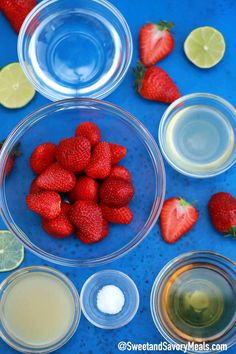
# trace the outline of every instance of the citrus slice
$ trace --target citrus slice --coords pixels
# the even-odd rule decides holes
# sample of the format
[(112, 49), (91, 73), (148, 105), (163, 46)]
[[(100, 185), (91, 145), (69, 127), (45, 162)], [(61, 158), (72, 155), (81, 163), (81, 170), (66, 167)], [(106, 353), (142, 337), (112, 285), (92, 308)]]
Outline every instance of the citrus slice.
[(212, 27), (207, 26), (201, 27), (195, 29), (189, 34), (184, 43), (184, 50), (187, 57), (192, 63), (201, 68), (210, 68), (214, 66), (221, 60), (224, 55), (225, 51), (225, 43), (223, 35), (219, 31)]
[(24, 258), (24, 248), (22, 245), (16, 238), (12, 233), (6, 230), (1, 230), (0, 233), (0, 272), (3, 272), (12, 270), (18, 267), (22, 262)]
[(0, 103), (7, 108), (11, 109), (24, 107), (28, 103), (31, 101), (35, 94), (35, 90), (34, 89), (27, 79), (19, 63), (11, 63), (2, 68), (0, 72)]

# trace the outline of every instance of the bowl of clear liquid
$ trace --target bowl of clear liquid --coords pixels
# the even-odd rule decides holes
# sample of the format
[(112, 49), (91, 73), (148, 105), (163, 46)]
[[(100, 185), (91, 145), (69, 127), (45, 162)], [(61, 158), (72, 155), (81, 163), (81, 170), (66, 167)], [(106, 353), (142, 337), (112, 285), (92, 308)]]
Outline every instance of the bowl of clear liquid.
[(236, 110), (230, 103), (220, 97), (211, 94), (203, 93), (197, 93), (184, 96), (172, 103), (164, 113), (159, 126), (159, 141), (162, 152), (169, 164), (180, 173), (192, 177), (203, 178), (212, 177), (224, 172), (230, 168), (236, 162), (236, 146), (235, 142), (236, 122)]
[(36, 90), (49, 99), (54, 101), (67, 98), (78, 97), (104, 98), (116, 88), (124, 77), (129, 67), (132, 55), (132, 37), (128, 26), (122, 14), (111, 4), (105, 0), (43, 0), (29, 14), (23, 24), (18, 39), (18, 57), (25, 74)]

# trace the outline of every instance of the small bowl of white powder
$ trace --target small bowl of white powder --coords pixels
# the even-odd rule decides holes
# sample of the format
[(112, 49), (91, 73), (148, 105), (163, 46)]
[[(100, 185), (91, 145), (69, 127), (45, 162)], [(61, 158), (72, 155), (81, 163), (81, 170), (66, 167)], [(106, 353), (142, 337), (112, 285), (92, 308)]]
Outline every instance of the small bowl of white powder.
[(131, 321), (137, 312), (139, 305), (139, 294), (136, 286), (132, 279), (122, 272), (114, 270), (104, 270), (96, 273), (86, 280), (81, 291), (81, 308), (86, 318), (93, 324), (98, 327), (105, 329), (113, 329), (121, 327), (125, 325)]

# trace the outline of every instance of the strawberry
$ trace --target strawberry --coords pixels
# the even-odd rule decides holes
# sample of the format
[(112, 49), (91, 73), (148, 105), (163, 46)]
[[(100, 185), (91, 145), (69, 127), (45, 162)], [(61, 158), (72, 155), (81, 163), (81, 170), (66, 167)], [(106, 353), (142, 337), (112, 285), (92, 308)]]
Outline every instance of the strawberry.
[(147, 69), (143, 68), (145, 67), (139, 62), (135, 70), (134, 68), (134, 73), (136, 77), (135, 84), (136, 89), (139, 94), (144, 98), (149, 100), (158, 101), (166, 103), (171, 103), (181, 96), (180, 95), (178, 88), (170, 77), (162, 68), (154, 66), (150, 67)]
[(52, 163), (56, 161), (56, 160), (55, 156), (57, 147), (55, 144), (48, 142), (49, 143), (44, 143), (37, 146), (32, 153), (30, 157), (30, 166), (33, 172), (37, 174), (40, 174), (48, 168)]
[(73, 138), (68, 138), (61, 140), (57, 149), (56, 153), (56, 157), (59, 163), (66, 169), (73, 172), (78, 173), (84, 170), (88, 164), (90, 160), (91, 152), (91, 146), (89, 140), (83, 137), (75, 137)]
[[(10, 154), (7, 161), (6, 173), (7, 177), (11, 172), (14, 165), (14, 163), (15, 159), (21, 155), (20, 148), (19, 150), (20, 144), (18, 143), (13, 149)], [(3, 145), (5, 141), (5, 138), (4, 140), (0, 142), (0, 150), (1, 150)]]
[(105, 238), (108, 234), (109, 232), (109, 228), (108, 223), (107, 221), (103, 219), (102, 224), (102, 232), (100, 236), (95, 238), (92, 236), (83, 232), (80, 230), (78, 230), (76, 234), (78, 239), (80, 239), (80, 241), (86, 244), (90, 244), (98, 242)]
[(30, 188), (29, 193), (32, 194), (38, 193), (42, 191), (43, 191), (43, 189), (39, 187), (38, 187), (37, 183), (36, 179), (37, 181), (37, 178), (33, 180), (30, 186)]
[(113, 223), (122, 224), (130, 224), (133, 218), (133, 214), (131, 210), (128, 206), (124, 206), (119, 208), (111, 208), (106, 205), (101, 203), (100, 205), (102, 212), (103, 218), (109, 222)]
[(104, 219), (103, 218), (102, 225), (102, 230), (101, 237), (103, 238), (107, 236), (109, 232), (109, 226), (108, 222)]
[(36, 182), (37, 186), (45, 190), (51, 190), (59, 192), (67, 192), (71, 190), (75, 187), (76, 182), (76, 178), (74, 174), (72, 172), (68, 171), (61, 166), (58, 162), (56, 162), (50, 166), (41, 174), (37, 177)]
[(211, 219), (212, 223), (217, 230), (222, 233), (229, 235), (233, 235), (233, 237), (236, 237), (236, 200), (230, 193), (220, 192), (213, 195), (210, 200), (208, 206)]
[(100, 207), (95, 203), (91, 201), (76, 201), (72, 206), (70, 212), (70, 219), (73, 224), (84, 234), (94, 242), (100, 240), (102, 232), (102, 220), (103, 222), (102, 213)]
[(57, 238), (61, 238), (59, 239), (65, 238), (71, 235), (74, 231), (74, 227), (70, 221), (68, 217), (68, 213), (69, 213), (71, 207), (68, 203), (62, 202), (61, 205), (61, 211), (59, 215), (55, 218), (50, 220), (43, 218), (42, 218), (41, 222), (42, 226), (46, 233)]
[(126, 180), (126, 181), (131, 182), (131, 174), (128, 169), (122, 166), (118, 165), (114, 165), (111, 169), (111, 173), (110, 173), (109, 177), (115, 177)]
[(98, 200), (98, 182), (91, 178), (86, 176), (79, 176), (77, 180), (76, 186), (73, 189), (69, 194), (69, 201), (74, 202), (78, 200), (85, 200), (97, 202)]
[(187, 233), (198, 220), (198, 213), (196, 208), (182, 198), (172, 198), (165, 201), (160, 215), (160, 220), (162, 235), (164, 240), (169, 243), (173, 243), (177, 241), (183, 234)]
[(127, 154), (127, 150), (124, 146), (117, 144), (109, 143), (110, 148), (111, 152), (111, 164), (114, 165), (121, 161), (126, 155)]
[(90, 162), (87, 167), (85, 171), (87, 175), (88, 176), (92, 178), (101, 179), (103, 179), (110, 175), (111, 167), (111, 155), (109, 143), (105, 142), (99, 142), (94, 148), (92, 153)]
[(103, 203), (111, 207), (121, 207), (126, 205), (130, 202), (133, 197), (134, 193), (134, 189), (132, 183), (127, 181), (126, 180), (115, 177), (110, 177), (103, 181), (103, 182), (100, 188), (100, 198), (102, 202)]
[(4, 14), (7, 18), (16, 32), (19, 33), (22, 24), (25, 18), (28, 14), (36, 5), (36, 0), (1, 0), (0, 3), (0, 10), (2, 10)]
[(175, 25), (170, 22), (160, 21), (160, 23), (158, 24), (149, 23), (141, 27), (139, 35), (140, 56), (142, 63), (146, 66), (152, 66), (165, 57), (173, 50), (174, 46), (174, 40), (172, 35), (169, 30)]
[(100, 142), (101, 135), (100, 130), (96, 124), (91, 122), (82, 122), (84, 123), (80, 123), (76, 129), (76, 136), (82, 136), (86, 138), (90, 141), (91, 146), (94, 146)]
[(61, 198), (59, 194), (53, 191), (43, 191), (38, 193), (32, 194), (28, 194), (26, 198), (26, 201), (28, 208), (44, 217), (44, 218), (51, 219), (55, 218), (60, 214), (61, 210)]

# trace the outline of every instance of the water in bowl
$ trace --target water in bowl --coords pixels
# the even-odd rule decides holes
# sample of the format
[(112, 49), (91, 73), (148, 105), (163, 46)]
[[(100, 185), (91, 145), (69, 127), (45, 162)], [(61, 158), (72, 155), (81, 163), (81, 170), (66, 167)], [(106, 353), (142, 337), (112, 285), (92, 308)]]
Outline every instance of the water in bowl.
[(31, 69), (33, 74), (44, 88), (46, 96), (76, 97), (87, 96), (93, 97), (95, 92), (102, 89), (109, 80), (114, 74), (118, 74), (121, 69), (122, 56), (121, 55), (121, 42), (117, 32), (114, 26), (100, 15), (91, 10), (77, 9), (76, 8), (69, 11), (59, 11), (40, 20), (30, 40), (29, 54)]
[(234, 132), (232, 127), (226, 116), (217, 110), (209, 106), (203, 105), (196, 105), (187, 107), (181, 109), (174, 114), (166, 128), (166, 146), (167, 152), (173, 162), (182, 169), (187, 171), (196, 173), (198, 172), (202, 173), (217, 169), (227, 161), (233, 151), (234, 145)]

